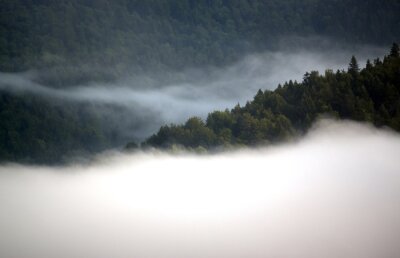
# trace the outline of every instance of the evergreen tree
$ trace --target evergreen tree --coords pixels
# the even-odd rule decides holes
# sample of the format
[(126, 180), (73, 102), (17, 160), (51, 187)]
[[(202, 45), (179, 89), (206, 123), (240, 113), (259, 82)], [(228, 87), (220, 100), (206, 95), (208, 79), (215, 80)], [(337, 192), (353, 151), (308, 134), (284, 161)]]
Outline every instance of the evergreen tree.
[(397, 43), (393, 43), (390, 53), (390, 57), (398, 58), (399, 56), (399, 45)]
[(354, 55), (353, 55), (349, 64), (348, 71), (350, 74), (354, 75), (358, 74), (360, 69), (359, 68), (358, 62), (357, 61)]
[(306, 73), (302, 83), (289, 82), (279, 87), (274, 91), (265, 91), (259, 90), (252, 101), (248, 101), (244, 107), (237, 105), (230, 111), (220, 112), (216, 111), (209, 114), (206, 125), (199, 119), (190, 118), (185, 125), (174, 126), (166, 130), (163, 126), (159, 132), (148, 139), (145, 144), (163, 148), (168, 148), (175, 144), (184, 146), (192, 149), (201, 146), (208, 148), (214, 148), (220, 146), (256, 145), (277, 142), (289, 139), (294, 135), (302, 134), (310, 128), (317, 118), (325, 116), (370, 122), (377, 126), (388, 126), (400, 132), (400, 110), (399, 106), (400, 92), (400, 84), (397, 73), (400, 69), (400, 58), (397, 54), (395, 45), (391, 51), (393, 58), (376, 59), (373, 64), (368, 62), (367, 67), (360, 71), (356, 58), (352, 57), (349, 66), (348, 72), (342, 71), (333, 72), (328, 70), (324, 75), (320, 75), (316, 72)]

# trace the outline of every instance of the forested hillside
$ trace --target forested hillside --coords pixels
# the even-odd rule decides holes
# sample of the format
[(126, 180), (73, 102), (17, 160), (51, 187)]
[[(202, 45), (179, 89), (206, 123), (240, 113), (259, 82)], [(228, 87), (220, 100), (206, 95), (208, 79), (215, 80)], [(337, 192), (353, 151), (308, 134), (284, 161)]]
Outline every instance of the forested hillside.
[(251, 51), (271, 48), (282, 42), (276, 41), (281, 36), (324, 36), (351, 44), (356, 43), (386, 45), (400, 38), (400, 2), (396, 0), (285, 0), (247, 0), (243, 1), (227, 0), (50, 0), (0, 0), (0, 71), (12, 72), (33, 69), (47, 69), (38, 80), (47, 84), (57, 86), (80, 83), (90, 80), (111, 80), (127, 72), (142, 72), (148, 69), (180, 69), (187, 66), (216, 65), (224, 65)]
[[(13, 0), (0, 0), (0, 79), (4, 79), (5, 74), (29, 74), (30, 80), (38, 85), (66, 90), (70, 87), (115, 81), (123, 77), (164, 72), (180, 72), (185, 69), (208, 67), (225, 67), (247, 55), (280, 48), (284, 45), (297, 46), (303, 38), (321, 37), (336, 45), (356, 46), (360, 45), (386, 46), (400, 38), (400, 2), (396, 0), (236, 0)], [(339, 116), (372, 121), (378, 125), (385, 123), (398, 130), (398, 108), (393, 99), (398, 97), (398, 81), (392, 81), (394, 72), (390, 72), (388, 67), (395, 67), (394, 60), (384, 60), (370, 65), (360, 73), (328, 73), (324, 76), (313, 73), (306, 76), (303, 83), (288, 83), (274, 92), (260, 92), (251, 104), (231, 111), (212, 113), (205, 123), (196, 118), (190, 119), (185, 126), (163, 127), (159, 133), (148, 140), (147, 145), (164, 146), (176, 143), (188, 146), (200, 146), (209, 147), (227, 144), (253, 144), (266, 140), (272, 141), (283, 139), (297, 131), (307, 128), (317, 115), (323, 112), (337, 112)], [(7, 161), (49, 163), (61, 161), (78, 153), (95, 153), (108, 148), (121, 147), (121, 142), (127, 142), (112, 127), (119, 127), (108, 119), (119, 112), (109, 112), (105, 119), (94, 103), (74, 103), (37, 94), (8, 90), (16, 84), (8, 84), (7, 80), (0, 80), (0, 162)], [(310, 91), (309, 83), (316, 83), (321, 90)], [(192, 127), (200, 130), (200, 136), (189, 133)], [(263, 111), (257, 105), (272, 105)], [(359, 93), (357, 86), (354, 82), (364, 85)], [(370, 96), (366, 98), (364, 87)], [(344, 95), (344, 102), (338, 99)], [(330, 50), (322, 46), (322, 51)], [(303, 117), (304, 108), (307, 116)]]
[(28, 163), (54, 163), (68, 160), (70, 158), (100, 151), (108, 147), (112, 146), (112, 132), (108, 131), (100, 125), (99, 117), (94, 112), (90, 112), (91, 108), (90, 105), (76, 105), (73, 103), (64, 103), (58, 105), (40, 97), (26, 95), (18, 96), (14, 96), (8, 93), (0, 93), (0, 161), (16, 161)]
[(327, 70), (323, 76), (316, 72), (306, 73), (303, 82), (299, 83), (290, 81), (272, 91), (258, 91), (253, 100), (242, 107), (238, 105), (231, 110), (210, 112), (205, 122), (196, 117), (192, 117), (183, 125), (173, 125), (161, 127), (158, 133), (149, 138), (143, 145), (166, 148), (178, 145), (190, 148), (202, 148), (211, 149), (220, 146), (243, 145), (255, 145), (278, 142), (306, 132), (318, 117), (325, 116), (369, 122), (377, 126), (387, 126), (400, 132), (400, 63), (399, 48), (398, 44), (393, 44), (390, 53), (382, 61), (378, 59), (368, 63), (364, 69), (360, 70), (356, 58), (352, 57), (347, 71), (337, 71)]

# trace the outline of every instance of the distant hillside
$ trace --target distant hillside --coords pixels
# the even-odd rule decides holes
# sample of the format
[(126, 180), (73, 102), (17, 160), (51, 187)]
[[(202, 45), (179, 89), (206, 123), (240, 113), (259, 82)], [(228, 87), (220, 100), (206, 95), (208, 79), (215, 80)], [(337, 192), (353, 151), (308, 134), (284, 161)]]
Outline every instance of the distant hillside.
[(222, 65), (232, 62), (247, 52), (272, 48), (280, 36), (294, 35), (301, 36), (325, 36), (352, 44), (358, 43), (386, 45), (400, 38), (400, 2), (396, 0), (258, 0), (145, 0), (0, 0), (0, 71), (13, 72), (31, 69), (47, 69), (39, 80), (44, 83), (57, 86), (82, 83), (89, 80), (112, 80), (125, 73), (135, 71), (139, 72), (149, 69), (180, 69), (187, 66)]
[[(275, 49), (283, 44), (298, 45), (302, 37), (326, 36), (332, 43), (339, 42), (352, 46), (359, 44), (386, 45), (400, 39), (400, 2), (396, 0), (236, 0), (0, 0), (0, 72), (15, 73), (29, 70), (32, 81), (47, 86), (62, 88), (93, 82), (112, 81), (128, 75), (144, 75), (148, 72), (179, 72), (189, 67), (207, 67), (225, 66), (252, 52)], [(259, 92), (257, 99), (251, 105), (230, 111), (213, 113), (205, 123), (194, 117), (184, 126), (163, 127), (159, 134), (150, 138), (147, 144), (157, 146), (167, 146), (171, 143), (193, 146), (213, 147), (226, 144), (254, 144), (266, 140), (272, 141), (283, 139), (297, 131), (305, 130), (320, 112), (337, 112), (340, 116), (372, 121), (378, 125), (386, 124), (398, 130), (398, 107), (393, 98), (398, 97), (398, 83), (388, 69), (387, 64), (394, 61), (383, 60), (370, 65), (373, 78), (366, 77), (364, 69), (355, 79), (348, 73), (328, 73), (322, 77), (314, 73), (309, 74), (302, 84), (290, 83), (273, 92)], [(0, 90), (0, 162), (7, 161), (42, 163), (55, 163), (83, 153), (93, 153), (121, 145), (127, 141), (115, 130), (119, 125), (109, 120), (94, 103), (57, 103), (44, 96), (35, 96), (28, 93), (14, 94), (6, 90)], [(319, 100), (319, 91), (308, 93), (307, 86), (308, 80), (330, 85), (337, 82), (346, 86), (338, 92), (333, 91)], [(258, 115), (256, 102), (268, 103), (272, 106)], [(368, 94), (368, 98), (357, 90), (358, 86), (350, 83), (354, 80), (363, 84)], [(187, 130), (192, 127), (201, 129), (199, 138)], [(114, 107), (108, 107), (111, 114), (120, 114)], [(203, 135), (209, 135), (210, 139), (204, 141)], [(292, 42), (281, 41), (289, 38)]]
[[(356, 58), (352, 57), (347, 71), (335, 71), (327, 70), (323, 76), (314, 71), (305, 74), (303, 82), (299, 83), (290, 81), (272, 91), (258, 91), (253, 100), (242, 107), (238, 105), (231, 110), (215, 111), (209, 114), (205, 122), (196, 117), (191, 117), (184, 125), (171, 125), (161, 127), (157, 134), (152, 136), (141, 145), (162, 148), (169, 148), (178, 145), (189, 148), (202, 148), (211, 149), (225, 146), (240, 145), (257, 145), (283, 141), (307, 131), (313, 123), (319, 117), (327, 115), (342, 119), (370, 122), (377, 126), (387, 126), (400, 132), (400, 63), (399, 48), (398, 44), (393, 44), (389, 55), (385, 56), (383, 60), (375, 59), (372, 64), (369, 60), (364, 69), (360, 70)], [(131, 144), (127, 147), (136, 146)]]
[(96, 107), (90, 104), (84, 105), (77, 105), (74, 103), (63, 102), (60, 106), (41, 97), (29, 95), (22, 95), (18, 96), (7, 93), (0, 92), (0, 162), (46, 163), (46, 164), (63, 162), (73, 157), (78, 157), (103, 150), (112, 146), (114, 140), (112, 133), (100, 124), (99, 116), (93, 111)]

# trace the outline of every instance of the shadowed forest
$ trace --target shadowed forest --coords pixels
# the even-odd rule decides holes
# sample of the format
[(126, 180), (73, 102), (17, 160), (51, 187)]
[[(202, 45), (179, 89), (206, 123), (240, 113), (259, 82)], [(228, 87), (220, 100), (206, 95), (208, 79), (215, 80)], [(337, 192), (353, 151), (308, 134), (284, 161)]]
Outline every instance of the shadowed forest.
[[(327, 115), (332, 117), (365, 121), (399, 130), (399, 66), (397, 45), (393, 45), (389, 55), (386, 50), (400, 37), (400, 2), (392, 0), (376, 1), (339, 0), (269, 1), (250, 0), (246, 1), (180, 1), (72, 0), (52, 1), (0, 0), (0, 160), (30, 163), (57, 163), (115, 148), (134, 148), (140, 145), (167, 148), (174, 146), (211, 149), (234, 146), (267, 144), (289, 139), (305, 132), (318, 117)], [(362, 63), (354, 59), (346, 71), (351, 55), (361, 54)], [(346, 52), (346, 61), (335, 59)], [(121, 79), (125, 80), (123, 90), (118, 89)], [(132, 98), (125, 89), (136, 90)], [(314, 49), (311, 55), (300, 51)], [(264, 59), (246, 59), (250, 55)], [(199, 84), (209, 86), (206, 92)], [(241, 104), (230, 110), (222, 111), (237, 104)], [(183, 126), (178, 125), (192, 116)], [(368, 58), (366, 68), (360, 69)], [(255, 94), (253, 101), (244, 104)], [(112, 101), (106, 98), (116, 94)], [(213, 88), (218, 98), (213, 98)]]

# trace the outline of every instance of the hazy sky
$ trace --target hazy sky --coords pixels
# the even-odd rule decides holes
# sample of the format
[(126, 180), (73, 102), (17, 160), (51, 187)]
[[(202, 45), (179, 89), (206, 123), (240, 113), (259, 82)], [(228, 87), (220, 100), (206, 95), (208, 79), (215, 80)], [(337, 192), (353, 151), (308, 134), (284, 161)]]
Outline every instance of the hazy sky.
[[(306, 71), (317, 70), (322, 73), (327, 69), (347, 69), (351, 55), (355, 54), (358, 58), (361, 66), (363, 66), (367, 58), (373, 59), (384, 54), (386, 49), (364, 46), (350, 50), (329, 44), (319, 39), (315, 43), (315, 47), (301, 47), (285, 46), (279, 51), (259, 53), (247, 56), (235, 64), (224, 68), (207, 67), (195, 69), (188, 69), (179, 73), (171, 73), (162, 75), (154, 74), (146, 76), (126, 77), (111, 84), (104, 84), (94, 83), (63, 89), (50, 88), (33, 82), (34, 73), (18, 74), (0, 74), (0, 89), (6, 89), (15, 93), (28, 92), (44, 96), (48, 99), (64, 100), (84, 102), (91, 102), (99, 105), (108, 104), (114, 105), (124, 108), (124, 112), (115, 114), (104, 106), (101, 110), (112, 120), (114, 116), (119, 116), (112, 124), (120, 124), (121, 133), (127, 133), (128, 137), (142, 140), (152, 134), (162, 125), (168, 123), (182, 123), (191, 116), (198, 116), (205, 118), (210, 111), (217, 110), (231, 109), (238, 103), (243, 104), (254, 97), (258, 89), (275, 89), (278, 84), (290, 80), (301, 81)], [(326, 47), (316, 47), (325, 43)]]
[(334, 122), (325, 120), (300, 142), (263, 149), (242, 151), (211, 156), (171, 155), (156, 152), (129, 154), (105, 154), (91, 165), (72, 165), (68, 167), (33, 167), (17, 165), (0, 166), (0, 256), (4, 257), (63, 258), (86, 257), (90, 258), (113, 257), (223, 257), (338, 258), (394, 258), (400, 257), (398, 241), (400, 237), (400, 138), (398, 134), (351, 122)]

